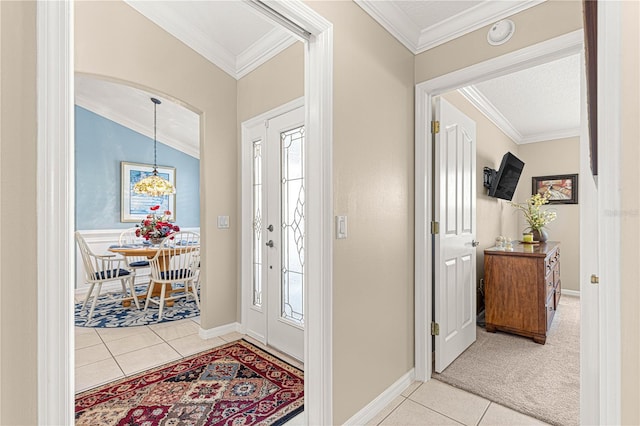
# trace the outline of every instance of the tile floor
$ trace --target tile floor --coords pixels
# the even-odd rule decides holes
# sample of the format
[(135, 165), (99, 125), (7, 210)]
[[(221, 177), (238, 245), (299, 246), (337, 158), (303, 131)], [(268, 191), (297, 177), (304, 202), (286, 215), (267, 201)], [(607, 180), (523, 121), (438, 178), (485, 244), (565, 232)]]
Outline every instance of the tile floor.
[(425, 383), (415, 382), (371, 420), (366, 425), (404, 425), (454, 425), (477, 426), (500, 425), (545, 425), (545, 423), (512, 410), (475, 395), (456, 388), (435, 379)]
[[(199, 318), (195, 318), (146, 326), (112, 329), (75, 327), (76, 392), (81, 392), (158, 366), (244, 337), (258, 346), (264, 348), (262, 344), (236, 332), (216, 338), (204, 340), (199, 337)], [(539, 425), (544, 423), (438, 381), (432, 380), (426, 383), (414, 383), (372, 419), (367, 425), (466, 425), (470, 426), (497, 425)], [(299, 368), (303, 367), (300, 362), (274, 350), (268, 350)], [(287, 424), (292, 426), (303, 425), (303, 416), (299, 415)]]

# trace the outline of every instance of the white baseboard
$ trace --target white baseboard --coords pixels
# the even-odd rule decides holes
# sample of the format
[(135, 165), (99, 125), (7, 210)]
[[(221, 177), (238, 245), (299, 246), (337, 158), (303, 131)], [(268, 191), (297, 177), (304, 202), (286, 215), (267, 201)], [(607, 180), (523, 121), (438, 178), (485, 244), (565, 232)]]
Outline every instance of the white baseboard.
[(227, 334), (234, 332), (240, 332), (241, 328), (240, 324), (236, 322), (230, 324), (224, 325), (210, 329), (206, 329), (200, 328), (199, 332), (199, 336), (203, 339), (209, 339)]
[(404, 375), (367, 405), (343, 424), (346, 425), (362, 425), (367, 423), (396, 398), (401, 395), (403, 391), (409, 387), (415, 378), (415, 373), (414, 369), (412, 369)]
[(580, 291), (563, 289), (561, 291), (563, 296), (564, 295), (576, 297), (580, 297)]

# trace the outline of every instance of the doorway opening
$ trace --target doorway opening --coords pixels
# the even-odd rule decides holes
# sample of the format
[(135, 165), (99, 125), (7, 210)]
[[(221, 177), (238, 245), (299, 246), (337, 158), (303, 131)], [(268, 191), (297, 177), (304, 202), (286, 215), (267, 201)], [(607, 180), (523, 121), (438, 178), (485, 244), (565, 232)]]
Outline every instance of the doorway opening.
[[(509, 54), (418, 84), (416, 88), (416, 204), (416, 259), (432, 259), (432, 249), (429, 232), (426, 227), (429, 223), (433, 207), (431, 202), (432, 186), (431, 170), (432, 154), (429, 143), (424, 143), (430, 139), (429, 125), (434, 97), (473, 84), (571, 55), (580, 54), (582, 50), (582, 30)], [(429, 381), (432, 373), (434, 346), (428, 326), (433, 316), (433, 298), (431, 281), (433, 264), (418, 261), (416, 263), (416, 335), (415, 339), (416, 379)]]

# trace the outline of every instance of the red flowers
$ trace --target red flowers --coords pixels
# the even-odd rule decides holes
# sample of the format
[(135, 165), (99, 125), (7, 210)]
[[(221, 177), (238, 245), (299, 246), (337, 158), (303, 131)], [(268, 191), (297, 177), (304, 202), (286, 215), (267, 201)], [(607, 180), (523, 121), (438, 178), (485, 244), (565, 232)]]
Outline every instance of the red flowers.
[(143, 219), (136, 230), (136, 235), (143, 237), (147, 240), (154, 238), (163, 238), (181, 230), (178, 226), (169, 222), (170, 220), (171, 211), (167, 210), (164, 211), (164, 215), (157, 215), (155, 212), (161, 207), (157, 205), (149, 208), (153, 212), (148, 215), (146, 219)]

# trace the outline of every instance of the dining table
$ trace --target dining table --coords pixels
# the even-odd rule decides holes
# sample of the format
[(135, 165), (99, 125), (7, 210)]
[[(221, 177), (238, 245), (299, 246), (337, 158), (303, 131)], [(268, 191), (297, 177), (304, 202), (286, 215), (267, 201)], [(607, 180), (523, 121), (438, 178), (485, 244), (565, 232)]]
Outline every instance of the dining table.
[[(109, 247), (108, 251), (127, 257), (145, 257), (150, 260), (155, 257), (158, 251), (163, 251), (158, 258), (159, 267), (161, 271), (167, 271), (170, 266), (170, 260), (172, 256), (199, 248), (199, 246), (193, 245), (189, 245), (177, 248), (164, 248), (157, 245), (145, 244), (133, 244), (129, 245), (117, 245)], [(173, 290), (171, 284), (165, 284), (165, 294), (168, 298), (173, 291), (180, 292), (185, 290), (179, 289)], [(161, 292), (161, 286), (154, 286), (151, 297), (155, 296), (159, 297)], [(166, 300), (166, 307), (173, 307), (174, 301), (172, 300)], [(123, 300), (123, 306), (126, 307), (130, 306), (132, 300)], [(140, 299), (146, 299), (147, 293), (136, 295)]]

